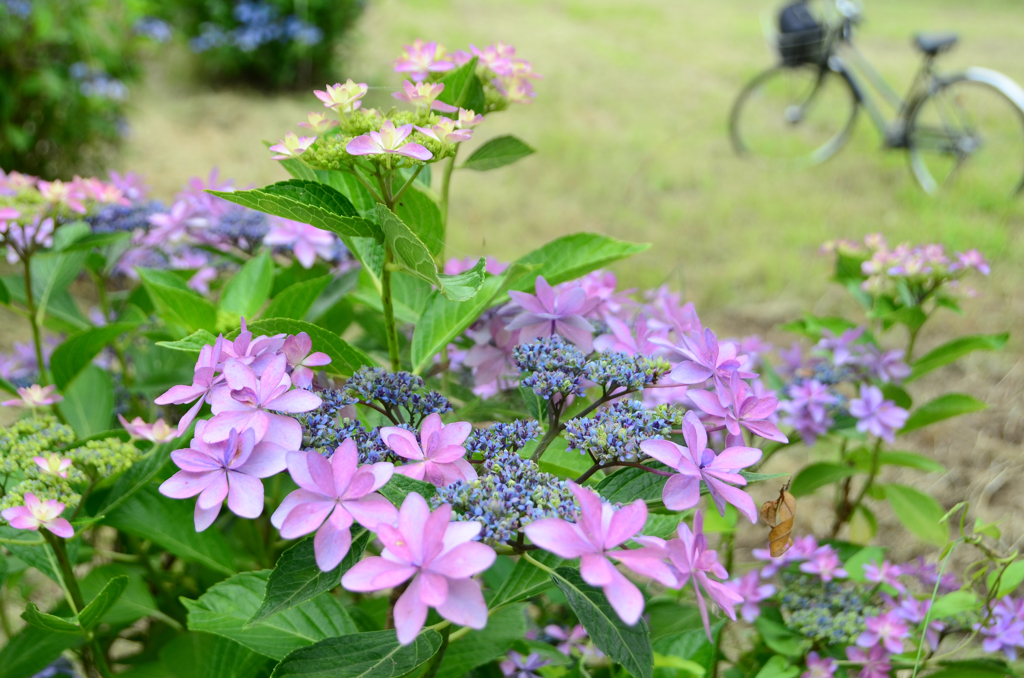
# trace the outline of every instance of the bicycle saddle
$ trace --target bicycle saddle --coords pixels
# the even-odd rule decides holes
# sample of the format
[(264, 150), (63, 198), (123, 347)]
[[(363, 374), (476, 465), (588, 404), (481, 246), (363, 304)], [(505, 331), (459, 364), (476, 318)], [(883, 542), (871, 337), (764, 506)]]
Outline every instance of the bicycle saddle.
[(950, 33), (944, 33), (940, 34), (919, 34), (915, 35), (914, 40), (918, 49), (929, 56), (935, 56), (943, 52), (950, 50), (958, 41), (958, 35)]

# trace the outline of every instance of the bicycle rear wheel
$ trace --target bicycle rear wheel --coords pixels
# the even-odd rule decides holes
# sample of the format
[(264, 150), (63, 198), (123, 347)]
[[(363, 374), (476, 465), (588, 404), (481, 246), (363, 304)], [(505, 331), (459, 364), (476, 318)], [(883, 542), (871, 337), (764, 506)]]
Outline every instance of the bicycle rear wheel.
[(753, 155), (799, 164), (813, 165), (825, 161), (839, 150), (848, 139), (853, 128), (859, 103), (855, 92), (843, 76), (817, 64), (804, 64), (796, 66), (777, 66), (759, 75), (742, 90), (733, 107), (730, 118), (730, 134), (734, 148), (739, 155)]
[(1005, 76), (986, 71), (974, 73), (969, 72), (944, 81), (916, 106), (908, 121), (908, 141), (911, 170), (921, 187), (930, 195), (956, 185), (957, 191), (986, 196), (1002, 197), (1018, 194), (1024, 185), (1024, 111), (1013, 98), (1020, 98), (1019, 89), (1011, 82), (1007, 85)]

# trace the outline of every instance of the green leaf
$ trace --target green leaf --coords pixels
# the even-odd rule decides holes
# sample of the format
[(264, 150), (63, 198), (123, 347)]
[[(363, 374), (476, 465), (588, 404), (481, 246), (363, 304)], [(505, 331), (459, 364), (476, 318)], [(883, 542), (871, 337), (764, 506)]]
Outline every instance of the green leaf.
[(173, 350), (196, 354), (198, 355), (204, 346), (209, 345), (213, 345), (216, 341), (217, 337), (207, 330), (200, 329), (190, 335), (184, 339), (177, 341), (158, 341), (155, 345)]
[(396, 678), (410, 672), (430, 659), (441, 645), (441, 635), (431, 629), (426, 629), (420, 633), (412, 643), (403, 646), (398, 643), (395, 631), (391, 630), (362, 633), (326, 639), (311, 646), (298, 649), (287, 656), (275, 668), (271, 678), (294, 676), (302, 678)]
[(191, 332), (203, 329), (215, 332), (217, 321), (217, 310), (214, 305), (187, 287), (182, 279), (169, 272), (140, 267), (136, 269), (149, 296), (158, 314), (165, 322), (179, 326)]
[[(996, 599), (1013, 593), (1020, 585), (1024, 580), (1024, 561), (1017, 561), (1010, 564), (1003, 573), (999, 581), (999, 588), (995, 595)], [(986, 585), (990, 590), (995, 586), (998, 571), (994, 571), (987, 576)]]
[(266, 656), (253, 652), (239, 644), (220, 636), (204, 633), (191, 632), (174, 638), (160, 649), (160, 662), (169, 673), (177, 678), (254, 678), (266, 676), (273, 664)]
[(927, 403), (916, 410), (910, 415), (904, 427), (898, 433), (902, 435), (940, 421), (957, 416), (982, 410), (986, 408), (987, 404), (967, 394), (951, 393), (939, 397)]
[(937, 672), (929, 674), (926, 678), (1003, 678), (1010, 676), (1017, 675), (1005, 661), (997, 659), (981, 658), (957, 661), (940, 661), (941, 668)]
[(931, 619), (939, 619), (956, 615), (966, 611), (977, 609), (981, 604), (976, 594), (970, 591), (964, 590), (959, 590), (944, 595), (938, 598), (931, 608)]
[(396, 212), (401, 220), (411, 228), (424, 244), (434, 258), (440, 256), (444, 248), (444, 228), (439, 207), (433, 198), (422, 190), (417, 188), (415, 182), (405, 192), (396, 206)]
[(228, 280), (222, 292), (219, 304), (220, 309), (248, 319), (255, 317), (269, 297), (273, 282), (273, 264), (269, 251), (265, 250), (244, 264), (239, 271)]
[(529, 272), (530, 268), (514, 263), (503, 275), (487, 277), (483, 283), (479, 292), (469, 301), (459, 302), (452, 301), (437, 291), (433, 292), (415, 324), (411, 348), (411, 358), (414, 373), (419, 374), (432, 363), (433, 358), (477, 320), (486, 309), (506, 298), (507, 293), (514, 283)]
[(286, 288), (274, 297), (266, 310), (262, 313), (261, 317), (266, 319), (273, 318), (287, 318), (297, 320), (303, 320), (316, 300), (334, 279), (332, 275), (326, 275), (313, 279), (297, 283)]
[(458, 678), (478, 667), (504, 656), (516, 641), (523, 638), (526, 633), (526, 605), (516, 604), (499, 610), (490, 616), (484, 629), (471, 631), (465, 636), (450, 643), (445, 652), (444, 658), (435, 678)]
[[(525, 600), (544, 592), (554, 585), (552, 579), (545, 571), (538, 568), (524, 558), (520, 558), (493, 597), (489, 603), (492, 608), (509, 603)], [(535, 551), (533, 555), (534, 559), (551, 568), (557, 567), (563, 562), (561, 558), (552, 553), (545, 551)]]
[(551, 286), (575, 279), (618, 260), (634, 255), (648, 249), (649, 245), (630, 243), (594, 233), (577, 233), (556, 239), (518, 259), (515, 263), (535, 266), (533, 271), (513, 285), (511, 289), (533, 292), (537, 275), (543, 276)]
[(122, 334), (136, 327), (135, 323), (114, 323), (105, 326), (81, 331), (68, 337), (53, 353), (51, 360), (51, 369), (55, 385), (60, 392), (107, 346)]
[(0, 678), (28, 678), (43, 670), (60, 656), (64, 650), (75, 648), (85, 643), (85, 635), (47, 631), (29, 625), (13, 636), (0, 651)]
[[(643, 529), (642, 534), (646, 536), (652, 536), (664, 539), (669, 539), (674, 537), (677, 531), (681, 518), (679, 514), (666, 515), (649, 512)], [(713, 515), (717, 517), (718, 513), (709, 512), (706, 517)]]
[(530, 388), (520, 386), (518, 390), (522, 398), (527, 411), (531, 417), (539, 422), (546, 421), (547, 417), (547, 401), (536, 393)]
[(894, 401), (898, 406), (908, 410), (912, 408), (913, 402), (912, 398), (907, 391), (893, 383), (883, 384), (881, 388), (884, 398)]
[[(537, 464), (543, 472), (550, 473), (564, 479), (575, 479), (591, 468), (593, 462), (589, 455), (583, 454), (578, 450), (569, 450), (567, 440), (563, 437), (559, 436), (552, 441)], [(530, 457), (539, 443), (538, 439), (528, 443), (520, 453), (524, 457)]]
[(64, 400), (57, 405), (64, 418), (81, 439), (110, 429), (114, 411), (114, 387), (112, 378), (109, 372), (90, 364), (85, 367), (62, 391)]
[[(674, 657), (693, 662), (703, 670), (705, 675), (711, 675), (716, 657), (715, 643), (709, 641), (703, 628), (699, 627), (664, 636), (654, 641), (653, 646), (654, 651), (660, 655)], [(711, 625), (712, 638), (717, 642), (726, 621), (718, 621)], [(654, 674), (657, 678), (668, 673), (656, 669)]]
[[(637, 468), (624, 468), (613, 473), (596, 485), (595, 490), (610, 503), (629, 503), (638, 498), (648, 501), (660, 501), (666, 478)], [(668, 468), (658, 462), (650, 462), (646, 464), (653, 468), (663, 469)]]
[(380, 240), (380, 231), (372, 222), (361, 217), (351, 202), (342, 193), (330, 186), (316, 181), (291, 179), (266, 186), (262, 188), (245, 191), (224, 192), (208, 190), (207, 192), (239, 205), (330, 231), (344, 238), (364, 237)]
[(122, 575), (111, 578), (95, 597), (79, 613), (79, 623), (83, 629), (91, 630), (114, 605), (128, 586), (129, 578)]
[(113, 605), (100, 617), (100, 621), (116, 627), (126, 626), (142, 618), (152, 616), (162, 616), (144, 578), (145, 570), (138, 566), (131, 566), (115, 563), (97, 567), (91, 570), (79, 584), (84, 597), (91, 599), (96, 598), (107, 584), (113, 579), (124, 576), (128, 581), (126, 588)]
[[(0, 526), (0, 536), (7, 541), (4, 545), (13, 555), (21, 560), (27, 565), (35, 568), (59, 584), (60, 578), (59, 572), (53, 568), (54, 556), (50, 546), (46, 544), (20, 545), (18, 541), (35, 541), (39, 538), (37, 534), (20, 530), (7, 526)], [(79, 542), (77, 540), (69, 543), (69, 549)]]
[(429, 500), (436, 492), (436, 487), (430, 483), (415, 479), (395, 473), (388, 482), (377, 491), (399, 508), (407, 495), (414, 492)]
[(478, 171), (485, 171), (495, 169), (509, 165), (535, 152), (531, 147), (513, 135), (506, 135), (493, 138), (475, 150), (467, 160), (461, 165), (460, 169), (468, 169)]
[(800, 470), (793, 480), (789, 491), (796, 497), (809, 495), (819, 488), (833, 483), (861, 472), (858, 468), (850, 466), (831, 463), (814, 463)]
[(785, 331), (797, 333), (816, 341), (822, 337), (824, 330), (828, 330), (837, 336), (846, 330), (856, 327), (856, 323), (845, 318), (832, 316), (826, 317), (815, 316), (808, 314), (802, 319), (783, 324), (780, 328)]
[(281, 612), (294, 608), (338, 586), (343, 575), (359, 561), (369, 540), (369, 531), (359, 529), (353, 536), (350, 549), (338, 567), (329, 572), (323, 572), (316, 564), (313, 537), (306, 538), (283, 552), (266, 582), (265, 593), (259, 606), (247, 621), (247, 625), (258, 624)]
[(378, 205), (376, 209), (379, 222), (396, 261), (410, 273), (437, 287), (444, 296), (453, 301), (465, 301), (471, 299), (480, 289), (484, 280), (485, 259), (481, 258), (473, 268), (457, 275), (447, 275), (439, 273), (433, 256), (418, 236), (397, 216), (382, 205)]
[(328, 594), (322, 594), (256, 624), (247, 625), (247, 621), (256, 613), (264, 597), (270, 569), (236, 575), (211, 587), (197, 600), (180, 599), (188, 611), (188, 626), (190, 630), (217, 634), (233, 640), (255, 652), (280, 660), (295, 649), (307, 646), (326, 638), (356, 633), (357, 629), (338, 599)]
[(766, 645), (772, 650), (777, 653), (791, 657), (801, 656), (807, 648), (807, 641), (803, 636), (789, 629), (782, 623), (763, 613), (755, 620), (754, 625)]
[[(306, 332), (312, 340), (312, 350), (326, 353), (333, 361), (323, 368), (328, 372), (348, 377), (362, 366), (377, 366), (376, 361), (359, 349), (347, 343), (337, 335), (316, 325), (300, 320), (284, 318), (266, 318), (247, 324), (247, 328), (255, 335), (295, 334)], [(241, 330), (237, 330), (229, 336), (233, 339)]]
[(943, 465), (930, 458), (923, 455), (912, 452), (904, 451), (879, 452), (879, 465), (890, 465), (916, 469), (927, 472), (935, 472), (940, 473), (946, 470)]
[(170, 460), (170, 453), (176, 449), (181, 449), (177, 441), (191, 439), (195, 426), (194, 422), (179, 436), (174, 439), (155, 446), (118, 478), (114, 486), (107, 496), (97, 515), (109, 512), (121, 505), (148, 484), (167, 464)]
[(32, 626), (45, 631), (53, 633), (83, 633), (83, 630), (73, 621), (40, 611), (34, 602), (29, 602), (25, 610), (21, 616), (26, 622)]
[(945, 515), (945, 509), (931, 495), (909, 486), (893, 483), (884, 485), (885, 496), (892, 507), (894, 514), (907, 529), (924, 541), (940, 547), (948, 541), (948, 527), (938, 522)]
[(786, 658), (779, 655), (775, 655), (769, 659), (754, 678), (792, 678), (801, 673), (801, 669), (797, 666), (791, 666)]
[(904, 382), (910, 382), (931, 371), (954, 361), (972, 352), (979, 350), (1000, 350), (1005, 347), (1009, 336), (1008, 332), (999, 334), (966, 336), (958, 338), (944, 344), (924, 355), (913, 363), (911, 373)]
[(485, 97), (482, 85), (476, 73), (478, 58), (474, 57), (468, 62), (457, 69), (448, 73), (439, 82), (446, 86), (438, 98), (441, 102), (454, 106), (471, 110), (477, 113), (483, 113), (485, 106)]
[(566, 567), (559, 567), (552, 576), (596, 646), (636, 678), (653, 678), (653, 650), (646, 622), (642, 619), (632, 626), (626, 625), (612, 608), (601, 590), (585, 584), (577, 570)]
[(138, 492), (106, 517), (105, 523), (143, 539), (150, 539), (182, 559), (199, 563), (215, 571), (229, 575), (233, 574), (234, 558), (220, 531), (214, 528), (201, 532), (195, 531), (192, 502), (169, 499), (160, 494), (152, 487), (146, 487)]

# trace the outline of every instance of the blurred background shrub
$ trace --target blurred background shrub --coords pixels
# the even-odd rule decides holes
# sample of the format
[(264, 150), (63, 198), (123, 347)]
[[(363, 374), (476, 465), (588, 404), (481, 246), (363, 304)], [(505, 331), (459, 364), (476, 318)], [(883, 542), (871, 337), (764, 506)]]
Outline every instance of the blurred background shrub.
[(133, 29), (133, 8), (119, 0), (0, 0), (0, 167), (47, 177), (90, 172), (116, 147), (126, 131), (125, 110), (129, 84), (139, 76), (140, 35)]
[(197, 75), (203, 80), (217, 84), (243, 84), (266, 90), (280, 90), (306, 88), (316, 82), (337, 77), (338, 46), (363, 11), (365, 0), (176, 0), (172, 2), (153, 2), (153, 14), (169, 22), (179, 29), (191, 52)]

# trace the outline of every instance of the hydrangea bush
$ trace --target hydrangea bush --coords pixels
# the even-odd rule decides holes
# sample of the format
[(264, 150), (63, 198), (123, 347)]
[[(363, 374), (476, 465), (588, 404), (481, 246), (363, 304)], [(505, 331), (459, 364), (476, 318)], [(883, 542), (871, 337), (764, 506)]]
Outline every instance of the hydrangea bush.
[[(439, 44), (416, 41), (394, 63), (404, 80), (389, 111), (362, 108), (367, 84), (347, 81), (314, 92), (322, 106), (269, 150), (295, 178), (252, 190), (217, 179), (195, 180), (167, 206), (148, 200), (137, 176), (47, 182), (11, 171), (0, 184), (0, 233), (15, 274), (2, 279), (0, 301), (29, 322), (33, 341), (2, 357), (3, 387), (22, 416), (0, 432), (0, 545), (4, 550), (0, 677), (21, 678), (73, 665), (82, 676), (359, 676), (680, 677), (989, 676), (1017, 674), (1017, 650), (1024, 646), (1024, 604), (1014, 595), (1024, 579), (1024, 564), (1002, 542), (998, 526), (974, 520), (968, 504), (947, 507), (916, 486), (882, 481), (887, 466), (938, 474), (941, 465), (896, 443), (908, 433), (985, 405), (955, 392), (915, 404), (913, 381), (976, 350), (1001, 349), (1007, 335), (957, 337), (920, 356), (914, 346), (929, 318), (971, 296), (965, 281), (989, 267), (977, 251), (949, 254), (939, 245), (891, 246), (880, 236), (831, 244), (838, 279), (864, 308), (858, 319), (807, 316), (786, 326), (802, 339), (778, 352), (757, 337), (722, 339), (671, 289), (621, 290), (606, 266), (645, 248), (588, 232), (562, 237), (512, 261), (448, 259), (445, 249), (449, 194), (456, 170), (487, 171), (510, 165), (533, 151), (512, 135), (460, 147), (485, 131), (489, 117), (533, 98), (533, 68), (505, 44), (448, 53)], [(828, 533), (813, 534), (796, 500), (833, 491), (835, 515)], [(914, 549), (874, 544), (878, 508), (889, 503)], [(796, 445), (813, 448), (813, 463), (800, 469), (786, 458)]]

